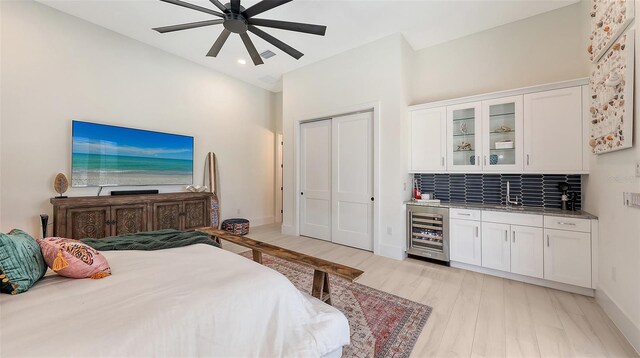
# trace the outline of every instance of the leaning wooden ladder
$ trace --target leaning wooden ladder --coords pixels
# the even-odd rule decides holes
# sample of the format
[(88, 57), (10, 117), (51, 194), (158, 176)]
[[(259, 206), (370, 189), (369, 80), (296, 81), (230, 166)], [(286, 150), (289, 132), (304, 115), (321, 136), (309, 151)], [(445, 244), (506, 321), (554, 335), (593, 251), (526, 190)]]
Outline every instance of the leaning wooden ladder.
[(363, 271), (347, 266), (314, 257), (242, 236), (231, 234), (227, 232), (213, 228), (202, 228), (196, 230), (209, 235), (221, 245), (221, 239), (251, 249), (254, 261), (262, 264), (262, 253), (295, 263), (307, 266), (314, 269), (313, 282), (311, 293), (313, 297), (315, 297), (331, 305), (331, 292), (329, 280), (329, 275), (336, 275), (352, 282), (364, 273)]

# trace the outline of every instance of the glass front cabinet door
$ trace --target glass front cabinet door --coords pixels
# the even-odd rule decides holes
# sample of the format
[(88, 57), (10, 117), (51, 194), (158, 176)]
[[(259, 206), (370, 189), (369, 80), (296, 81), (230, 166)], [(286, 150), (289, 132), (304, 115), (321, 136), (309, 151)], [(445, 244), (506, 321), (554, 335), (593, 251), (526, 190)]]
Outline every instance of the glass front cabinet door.
[(515, 96), (483, 101), (482, 104), (482, 125), (483, 133), (482, 138), (483, 146), (482, 157), (483, 171), (494, 171), (498, 172), (513, 171), (521, 171), (523, 167), (523, 96)]
[(471, 102), (447, 107), (447, 167), (447, 171), (480, 171), (482, 168), (481, 162), (482, 138), (482, 122), (481, 120), (482, 102)]

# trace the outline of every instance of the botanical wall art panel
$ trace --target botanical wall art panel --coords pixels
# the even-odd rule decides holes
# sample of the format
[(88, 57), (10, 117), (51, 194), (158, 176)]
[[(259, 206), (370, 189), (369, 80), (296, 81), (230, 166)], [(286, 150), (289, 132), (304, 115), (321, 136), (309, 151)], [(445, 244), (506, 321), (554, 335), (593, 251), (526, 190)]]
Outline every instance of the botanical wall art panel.
[(627, 27), (634, 17), (634, 0), (593, 0), (591, 9), (592, 33), (590, 37), (591, 41), (588, 51), (592, 62), (597, 62), (612, 44)]
[(591, 96), (590, 112), (592, 116), (590, 143), (594, 154), (598, 154), (632, 147), (633, 119), (634, 53), (634, 30), (629, 30), (620, 36), (605, 53), (599, 62), (593, 65), (590, 78)]

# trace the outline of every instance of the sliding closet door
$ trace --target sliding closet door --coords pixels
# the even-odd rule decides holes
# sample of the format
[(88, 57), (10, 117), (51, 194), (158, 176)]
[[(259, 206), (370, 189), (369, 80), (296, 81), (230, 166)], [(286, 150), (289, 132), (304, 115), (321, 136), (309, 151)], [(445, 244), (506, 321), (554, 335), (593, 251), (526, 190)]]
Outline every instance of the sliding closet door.
[(324, 120), (301, 124), (300, 149), (300, 235), (331, 241), (331, 134), (331, 120)]
[(369, 112), (333, 118), (332, 131), (332, 241), (337, 243), (367, 250), (373, 250), (373, 117), (373, 113)]

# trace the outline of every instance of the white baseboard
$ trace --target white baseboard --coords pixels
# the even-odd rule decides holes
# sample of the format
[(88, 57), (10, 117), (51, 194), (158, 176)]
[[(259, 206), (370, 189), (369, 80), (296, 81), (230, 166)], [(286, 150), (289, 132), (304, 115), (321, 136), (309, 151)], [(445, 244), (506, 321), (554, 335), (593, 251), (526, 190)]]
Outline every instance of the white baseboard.
[(451, 261), (449, 266), (464, 269), (472, 271), (500, 277), (528, 283), (541, 286), (574, 293), (592, 297), (594, 297), (594, 289), (565, 284), (532, 277), (487, 268), (458, 262)]
[(296, 236), (295, 227), (291, 225), (282, 224), (281, 227), (281, 231), (283, 235), (284, 235)]
[(636, 353), (640, 354), (640, 329), (619, 306), (614, 300), (613, 301), (601, 287), (596, 290), (596, 300), (610, 318), (636, 351)]
[(406, 257), (404, 250), (402, 247), (380, 244), (377, 251), (374, 254), (397, 260), (404, 260)]
[(275, 218), (273, 217), (264, 217), (262, 218), (251, 218), (249, 219), (250, 223), (250, 225), (255, 227), (265, 225), (272, 224), (275, 222)]

